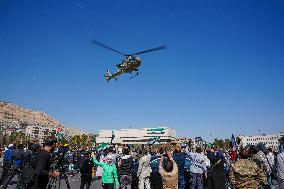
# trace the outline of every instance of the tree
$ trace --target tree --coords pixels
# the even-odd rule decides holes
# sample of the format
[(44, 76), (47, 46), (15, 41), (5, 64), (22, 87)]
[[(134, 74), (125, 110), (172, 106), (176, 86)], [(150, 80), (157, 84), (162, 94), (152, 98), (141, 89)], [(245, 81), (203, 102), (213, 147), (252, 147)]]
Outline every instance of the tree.
[(69, 142), (70, 146), (74, 148), (78, 148), (78, 147), (80, 144), (80, 135), (76, 135), (74, 136), (73, 136)]
[(73, 136), (69, 142), (69, 144), (71, 147), (76, 149), (89, 146), (91, 145), (91, 140), (89, 136), (84, 134), (82, 135), (77, 135)]
[(9, 143), (22, 144), (26, 145), (30, 140), (30, 138), (29, 137), (24, 134), (26, 133), (20, 132), (13, 132), (8, 138)]
[(223, 149), (227, 149), (229, 147), (230, 141), (229, 139), (224, 139), (226, 140), (220, 139), (215, 138), (213, 144), (214, 147), (219, 147)]

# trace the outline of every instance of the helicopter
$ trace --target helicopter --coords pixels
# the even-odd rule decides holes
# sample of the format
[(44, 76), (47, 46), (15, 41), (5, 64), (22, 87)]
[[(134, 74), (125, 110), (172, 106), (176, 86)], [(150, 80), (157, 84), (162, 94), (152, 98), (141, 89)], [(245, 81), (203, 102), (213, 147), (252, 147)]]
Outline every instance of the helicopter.
[(136, 55), (138, 55), (154, 51), (165, 49), (166, 47), (165, 45), (150, 49), (141, 51), (131, 54), (125, 54), (121, 52), (103, 44), (95, 40), (92, 40), (92, 43), (96, 45), (100, 46), (104, 48), (120, 54), (124, 56), (125, 58), (121, 63), (116, 65), (116, 67), (119, 69), (114, 73), (112, 74), (108, 69), (105, 75), (104, 74), (105, 79), (109, 82), (111, 79), (115, 79), (117, 82), (117, 77), (121, 75), (122, 74), (126, 73), (135, 74), (129, 79), (132, 79), (140, 74), (139, 68), (142, 62), (142, 60)]

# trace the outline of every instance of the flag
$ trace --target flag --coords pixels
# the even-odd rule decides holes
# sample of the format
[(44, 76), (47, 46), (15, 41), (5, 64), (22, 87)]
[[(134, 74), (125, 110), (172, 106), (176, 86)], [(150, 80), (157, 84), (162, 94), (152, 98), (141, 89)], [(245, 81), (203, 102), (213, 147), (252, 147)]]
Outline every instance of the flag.
[(60, 133), (62, 130), (62, 128), (58, 127), (56, 129), (56, 133)]
[(150, 145), (152, 145), (160, 139), (160, 137), (154, 137), (149, 139), (147, 144)]
[(110, 144), (108, 143), (103, 143), (101, 144), (96, 147), (96, 150), (101, 150), (105, 148)]
[(114, 130), (112, 130), (111, 143), (112, 144), (115, 137)]

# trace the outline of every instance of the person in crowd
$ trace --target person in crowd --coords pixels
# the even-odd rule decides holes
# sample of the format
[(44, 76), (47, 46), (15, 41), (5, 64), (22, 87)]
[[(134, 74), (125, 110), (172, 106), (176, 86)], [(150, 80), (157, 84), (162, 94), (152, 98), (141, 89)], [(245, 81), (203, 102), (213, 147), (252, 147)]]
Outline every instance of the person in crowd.
[(209, 170), (210, 174), (208, 176), (208, 189), (225, 189), (225, 176), (224, 167), (225, 159), (221, 151), (217, 151), (216, 153), (212, 153), (211, 151), (210, 165), (211, 163), (210, 172)]
[[(284, 189), (284, 151), (280, 153), (277, 156), (277, 165), (276, 163), (277, 171), (277, 175), (278, 185), (279, 189)], [(284, 145), (284, 141), (282, 141), (282, 145)]]
[(213, 148), (209, 149), (207, 151), (207, 157), (210, 161), (211, 162), (215, 157), (215, 152)]
[(267, 149), (264, 144), (260, 143), (257, 146), (259, 150), (258, 150), (257, 154), (260, 158), (261, 162), (263, 162), (263, 169), (265, 173), (269, 172), (270, 171), (270, 167), (268, 161), (266, 157)]
[[(203, 151), (201, 154), (204, 156), (206, 168), (207, 170), (209, 168), (211, 164), (210, 165), (210, 160), (207, 154), (207, 152), (206, 150), (204, 154)], [(213, 151), (214, 151), (214, 150), (213, 149)], [(214, 154), (214, 153), (213, 152), (213, 154)]]
[(106, 158), (106, 163), (100, 162), (94, 157), (93, 158), (94, 164), (98, 166), (102, 167), (103, 171), (102, 180), (103, 189), (113, 189), (116, 185), (117, 189), (119, 187), (119, 183), (117, 174), (117, 170), (115, 165), (113, 162), (113, 156), (109, 155), (107, 155)]
[(178, 167), (178, 188), (180, 189), (184, 189), (185, 187), (184, 173), (185, 171), (184, 167), (185, 167), (186, 154), (181, 152), (181, 148), (180, 146), (176, 146), (174, 152), (173, 158), (176, 163)]
[(6, 178), (3, 181), (1, 189), (3, 189), (7, 188), (8, 185), (12, 179), (16, 174), (20, 174), (20, 172), (22, 169), (22, 165), (25, 155), (24, 148), (23, 144), (19, 144), (18, 146), (17, 144), (17, 148), (12, 154), (11, 166)]
[(177, 164), (174, 160), (170, 152), (167, 152), (167, 160), (168, 160), (166, 165), (165, 168), (163, 167), (164, 157), (162, 154), (159, 165), (159, 172), (162, 178), (163, 184), (163, 189), (178, 189), (179, 183), (179, 178), (178, 180), (179, 174), (178, 166)]
[(34, 179), (36, 164), (38, 160), (38, 154), (41, 147), (38, 143), (34, 142), (35, 143), (29, 143), (28, 148), (24, 153), (25, 153), (24, 158), (22, 164), (22, 169), (19, 175), (17, 185), (17, 189), (27, 189), (31, 188), (32, 184), (34, 183)]
[(110, 147), (108, 150), (108, 154), (106, 154), (110, 156), (113, 158), (113, 162), (116, 166), (117, 164), (117, 158), (116, 149), (114, 147)]
[(123, 185), (125, 189), (131, 189), (131, 181), (132, 183), (131, 171), (133, 164), (133, 158), (130, 154), (130, 150), (128, 148), (124, 148), (126, 149), (123, 149), (123, 154), (119, 162), (118, 163), (118, 169), (119, 177), (121, 185)]
[(57, 163), (53, 165), (58, 167), (60, 170), (60, 180), (64, 179), (64, 180), (66, 184), (67, 189), (71, 189), (68, 177), (68, 173), (69, 163), (70, 163), (68, 157), (69, 145), (70, 144), (66, 143), (65, 144), (58, 146), (58, 148), (57, 152), (53, 154), (53, 158), (57, 160)]
[(199, 189), (203, 189), (203, 174), (207, 175), (205, 174), (207, 173), (205, 161), (205, 157), (202, 153), (201, 155), (202, 150), (200, 147), (196, 147), (196, 152), (191, 152), (189, 153), (189, 157), (191, 161), (190, 170), (190, 175), (191, 179), (190, 188), (194, 188), (196, 187)]
[(3, 169), (0, 181), (0, 184), (2, 184), (2, 183), (6, 178), (9, 172), (12, 161), (13, 148), (13, 144), (9, 144), (7, 149), (4, 151), (3, 158)]
[(252, 145), (248, 147), (250, 152), (249, 159), (250, 160), (257, 164), (258, 168), (259, 166), (260, 168), (264, 173), (265, 169), (265, 166), (261, 156), (260, 156), (258, 152), (260, 151), (259, 147), (254, 145)]
[(36, 170), (35, 181), (31, 189), (46, 189), (47, 185), (49, 181), (49, 178), (55, 178), (60, 176), (60, 174), (58, 171), (54, 171), (50, 172), (51, 154), (53, 151), (57, 142), (56, 138), (50, 137), (49, 137), (45, 140), (44, 147), (39, 153), (38, 158), (38, 160), (36, 166)]
[[(102, 167), (98, 166), (97, 165), (96, 171), (96, 175), (97, 179), (101, 179), (103, 174), (103, 170)], [(106, 162), (105, 161), (105, 157), (103, 153), (104, 152), (101, 152), (97, 154), (97, 160), (102, 163)]]
[(237, 151), (235, 147), (234, 146), (231, 152), (231, 159), (234, 163), (237, 159)]
[(84, 189), (84, 188), (86, 184), (86, 189), (90, 189), (92, 178), (92, 172), (94, 167), (94, 163), (91, 158), (91, 156), (90, 158), (91, 152), (87, 151), (83, 153), (84, 155), (84, 157), (82, 157), (80, 165), (81, 181), (80, 189)]
[(138, 180), (139, 184), (138, 183), (139, 187), (137, 188), (141, 189), (144, 189), (146, 186), (146, 189), (150, 189), (150, 182), (149, 178), (152, 171), (150, 164), (151, 156), (151, 155), (145, 148), (143, 151), (143, 155), (140, 159), (139, 161), (139, 165), (137, 173)]
[(258, 146), (259, 150), (257, 154), (258, 154), (260, 158), (263, 163), (264, 166), (263, 167), (264, 172), (267, 178), (268, 183), (271, 189), (274, 189), (275, 187), (272, 182), (272, 178), (271, 175), (274, 164), (274, 157), (273, 159), (269, 161), (268, 157), (267, 156), (268, 152), (269, 152), (266, 147), (265, 144), (261, 143), (260, 143), (256, 146)]
[(272, 148), (268, 148), (266, 151), (266, 159), (268, 164), (269, 170), (266, 174), (267, 178), (269, 184), (271, 189), (275, 189), (275, 185), (274, 185), (272, 180), (274, 179), (272, 175), (273, 174), (272, 171), (274, 170), (275, 166), (275, 157), (273, 153), (273, 149)]
[(243, 148), (240, 153), (240, 157), (241, 159), (231, 164), (230, 177), (231, 183), (234, 189), (256, 189), (260, 187), (261, 186), (265, 186), (263, 187), (268, 188), (268, 185), (267, 180), (263, 171), (260, 167), (258, 167), (256, 163), (252, 161), (248, 160), (249, 155), (249, 151), (247, 148)]

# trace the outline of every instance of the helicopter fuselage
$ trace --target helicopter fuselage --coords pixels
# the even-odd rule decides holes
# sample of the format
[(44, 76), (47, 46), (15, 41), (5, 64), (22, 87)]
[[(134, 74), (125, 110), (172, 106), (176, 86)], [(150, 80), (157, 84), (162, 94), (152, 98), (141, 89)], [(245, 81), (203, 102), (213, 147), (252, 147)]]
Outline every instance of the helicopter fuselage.
[(124, 61), (120, 64), (119, 69), (120, 70), (124, 73), (132, 73), (134, 71), (138, 71), (139, 66), (140, 68), (141, 62), (142, 62), (140, 58), (138, 57), (130, 56), (132, 57), (125, 59), (127, 60), (122, 60)]
[(120, 54), (127, 58), (123, 60), (122, 63), (116, 65), (118, 69), (115, 73), (111, 74), (109, 70), (106, 71), (105, 77), (107, 81), (111, 80), (113, 78), (117, 79), (118, 76), (124, 73), (128, 73), (132, 74), (132, 72), (136, 72), (136, 75), (131, 77), (130, 79), (134, 78), (136, 76), (142, 72), (139, 72), (139, 68), (142, 62), (142, 60), (136, 55), (140, 55), (142, 54), (160, 50), (164, 49), (167, 47), (165, 45), (150, 49), (137, 52), (136, 53), (128, 54), (123, 53), (95, 40), (92, 40), (92, 43), (119, 54)]
[(137, 57), (131, 56), (124, 60), (123, 60), (121, 64), (117, 64), (118, 69), (115, 73), (111, 74), (110, 73), (108, 69), (106, 76), (105, 74), (105, 77), (107, 81), (108, 81), (114, 78), (116, 79), (118, 76), (124, 73), (130, 73), (134, 72), (138, 73), (140, 65), (141, 65), (142, 61), (139, 57)]

